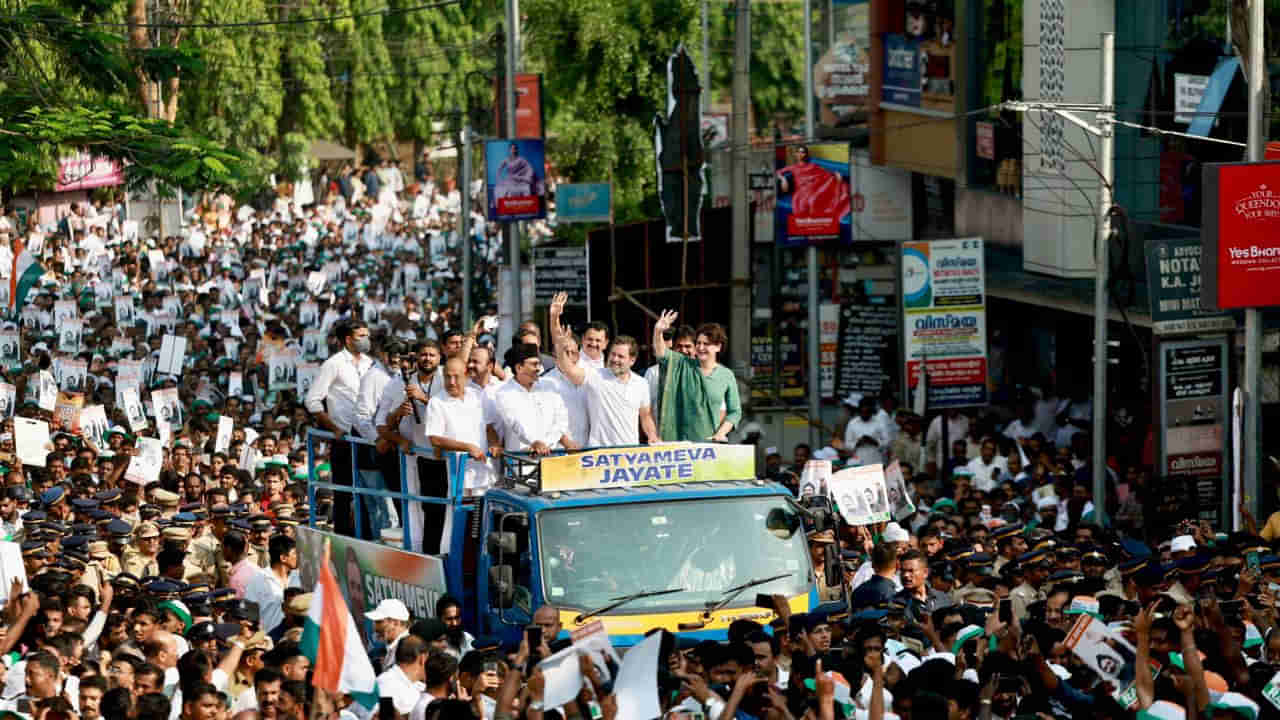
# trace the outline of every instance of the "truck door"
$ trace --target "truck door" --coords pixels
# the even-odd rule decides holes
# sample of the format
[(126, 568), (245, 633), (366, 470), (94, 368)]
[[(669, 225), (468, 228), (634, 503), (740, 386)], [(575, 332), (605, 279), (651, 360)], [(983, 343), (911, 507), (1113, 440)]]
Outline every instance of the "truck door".
[(502, 636), (517, 635), (531, 622), (535, 599), (530, 542), (530, 523), (528, 513), (496, 504), (486, 506), (485, 524), (487, 528), (485, 547), (488, 567), (487, 580), (488, 607), (485, 609), (487, 624), (491, 631)]

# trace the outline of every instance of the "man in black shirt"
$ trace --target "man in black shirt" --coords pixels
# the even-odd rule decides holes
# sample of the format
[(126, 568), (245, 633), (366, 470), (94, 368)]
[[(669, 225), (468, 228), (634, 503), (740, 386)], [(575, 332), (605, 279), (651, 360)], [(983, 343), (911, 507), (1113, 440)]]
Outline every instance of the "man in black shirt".
[(873, 548), (871, 555), (873, 574), (871, 578), (854, 589), (851, 599), (851, 611), (856, 611), (863, 608), (874, 607), (893, 598), (897, 590), (893, 577), (898, 568), (898, 560), (896, 548), (892, 543), (881, 543)]

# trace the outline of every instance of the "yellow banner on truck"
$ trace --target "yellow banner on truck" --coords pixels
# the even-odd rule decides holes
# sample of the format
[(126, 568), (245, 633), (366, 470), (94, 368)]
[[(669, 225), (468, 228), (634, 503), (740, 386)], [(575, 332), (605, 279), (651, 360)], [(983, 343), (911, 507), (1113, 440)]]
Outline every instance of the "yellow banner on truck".
[(634, 486), (751, 479), (755, 479), (755, 447), (748, 445), (674, 443), (659, 445), (601, 449), (545, 458), (540, 463), (541, 485), (543, 492)]

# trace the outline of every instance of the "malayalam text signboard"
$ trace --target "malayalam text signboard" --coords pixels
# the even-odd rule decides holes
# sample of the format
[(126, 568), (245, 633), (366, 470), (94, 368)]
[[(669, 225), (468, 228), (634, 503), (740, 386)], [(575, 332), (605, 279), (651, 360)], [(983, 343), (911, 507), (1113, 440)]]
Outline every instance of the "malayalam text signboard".
[(532, 256), (534, 268), (534, 301), (537, 306), (549, 306), (555, 294), (562, 291), (568, 295), (567, 305), (590, 308), (589, 251), (587, 247), (543, 247), (532, 248)]
[(546, 214), (546, 179), (544, 145), (543, 140), (533, 139), (491, 140), (486, 142), (486, 179), (488, 203), (488, 218), (493, 221), (515, 221), (545, 218)]
[(1209, 309), (1227, 309), (1271, 306), (1280, 304), (1280, 162), (1206, 164), (1203, 169), (1202, 216), (1203, 263), (1202, 306)]
[(985, 405), (988, 401), (985, 302), (985, 278), (982, 238), (966, 238), (902, 243), (902, 269), (906, 378), (909, 389), (918, 388), (922, 369), (926, 374), (926, 406), (931, 409)]
[(1225, 337), (1205, 340), (1166, 342), (1161, 345), (1159, 357), (1161, 452), (1159, 476), (1190, 478), (1194, 484), (1201, 518), (1216, 523), (1220, 519), (1221, 491), (1227, 478), (1226, 445), (1228, 408), (1227, 343)]
[(1202, 279), (1202, 246), (1199, 238), (1179, 238), (1149, 242), (1146, 251), (1148, 293), (1150, 297), (1152, 323), (1154, 332), (1159, 335), (1186, 333), (1214, 332), (1235, 329), (1236, 323), (1234, 317), (1227, 313), (1203, 309), (1201, 305)]

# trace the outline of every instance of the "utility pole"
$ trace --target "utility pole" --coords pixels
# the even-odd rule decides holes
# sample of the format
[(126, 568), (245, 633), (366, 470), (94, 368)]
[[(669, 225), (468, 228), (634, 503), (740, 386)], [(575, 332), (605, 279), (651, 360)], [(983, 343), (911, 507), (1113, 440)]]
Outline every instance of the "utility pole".
[(1110, 236), (1110, 213), (1113, 201), (1114, 153), (1114, 32), (1103, 32), (1101, 36), (1101, 107), (1097, 116), (1100, 133), (1099, 152), (1100, 176), (1095, 258), (1096, 268), (1095, 282), (1093, 366), (1092, 459), (1093, 502), (1096, 521), (1100, 520), (1105, 512), (1107, 466), (1106, 461), (1108, 330), (1109, 313), (1107, 291), (1109, 263), (1108, 255)]
[[(1255, 517), (1261, 508), (1259, 499), (1260, 407), (1260, 390), (1262, 331), (1261, 310), (1248, 307), (1245, 311), (1245, 352), (1243, 368), (1244, 412), (1241, 445), (1241, 472), (1243, 497), (1236, 500), (1246, 502)], [(1265, 61), (1265, 11), (1264, 0), (1251, 0), (1248, 19), (1248, 94), (1247, 161), (1258, 162), (1264, 160), (1265, 148), (1264, 123), (1267, 110), (1263, 105), (1264, 83), (1268, 82)]]
[(711, 61), (710, 56), (708, 0), (702, 0), (701, 4), (702, 58), (702, 81), (701, 110), (704, 115), (710, 111), (710, 73)]
[[(516, 74), (518, 62), (519, 34), (517, 0), (506, 0), (506, 24), (510, 31), (510, 36), (505, 45), (504, 72), (505, 138), (515, 139), (517, 135), (516, 126)], [(520, 242), (518, 227), (509, 221), (503, 224), (504, 237), (508, 249), (511, 274), (510, 289), (512, 293), (511, 303), (513, 324), (517, 326), (523, 321)]]
[[(809, 447), (822, 447), (817, 431), (821, 410), (819, 287), (818, 270), (818, 248), (811, 243), (807, 248), (807, 287), (808, 303), (807, 364), (809, 412)], [(815, 132), (813, 90), (812, 0), (803, 0), (804, 76), (805, 118), (805, 144), (812, 142)]]
[(462, 181), (460, 191), (460, 223), (462, 262), (462, 328), (470, 329), (473, 325), (472, 304), (472, 255), (471, 206), (470, 189), (472, 182), (472, 167), (471, 134), (469, 121), (464, 119), (460, 145)]
[(730, 352), (737, 375), (744, 376), (749, 367), (751, 340), (750, 228), (750, 211), (748, 187), (749, 140), (750, 60), (750, 0), (736, 0), (735, 59), (733, 82), (732, 165), (732, 218)]

